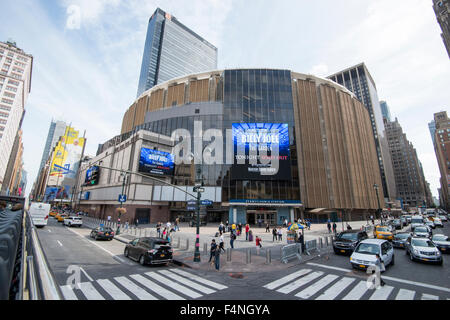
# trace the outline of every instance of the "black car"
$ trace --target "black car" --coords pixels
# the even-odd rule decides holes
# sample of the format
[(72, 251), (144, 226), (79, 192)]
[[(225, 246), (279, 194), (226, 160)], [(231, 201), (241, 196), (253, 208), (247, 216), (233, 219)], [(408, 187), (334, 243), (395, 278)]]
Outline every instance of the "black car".
[(397, 233), (396, 235), (395, 233), (393, 240), (392, 239), (392, 244), (394, 248), (403, 248), (403, 250), (406, 246), (406, 242), (407, 240), (411, 235), (411, 233)]
[(152, 264), (167, 264), (173, 261), (173, 250), (171, 246), (169, 241), (160, 238), (150, 237), (144, 237), (135, 239), (126, 245), (124, 252), (125, 257), (127, 257), (133, 260), (138, 261), (141, 265)]
[(363, 240), (368, 239), (368, 235), (365, 231), (357, 230), (347, 230), (336, 235), (336, 236), (333, 240), (333, 249), (336, 254), (351, 254), (359, 243), (359, 242)]
[(111, 241), (114, 237), (114, 232), (112, 228), (108, 227), (98, 227), (91, 230), (90, 237), (95, 239), (96, 240), (100, 240), (98, 239), (105, 240), (105, 239)]
[(433, 235), (431, 240), (442, 253), (450, 253), (450, 238), (442, 234), (436, 234), (434, 235)]

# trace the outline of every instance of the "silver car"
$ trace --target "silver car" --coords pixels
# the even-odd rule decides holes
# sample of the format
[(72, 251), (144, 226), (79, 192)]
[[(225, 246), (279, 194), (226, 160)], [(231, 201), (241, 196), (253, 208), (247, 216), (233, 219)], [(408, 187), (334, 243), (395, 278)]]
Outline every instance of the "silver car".
[(439, 216), (439, 217), (442, 222), (447, 222), (448, 220), (448, 218), (446, 216), (442, 215)]
[(412, 236), (414, 237), (418, 237), (431, 238), (432, 234), (431, 229), (430, 229), (425, 226), (419, 226), (415, 228), (413, 233)]
[(434, 218), (433, 223), (434, 223), (436, 227), (443, 227), (443, 223), (442, 223), (441, 219), (437, 218)]
[(409, 237), (406, 243), (406, 254), (410, 256), (411, 261), (418, 261), (416, 260), (427, 262), (433, 262), (442, 265), (443, 261), (442, 254), (436, 246), (430, 239), (425, 238), (421, 238)]
[(450, 238), (442, 234), (434, 234), (431, 240), (433, 240), (432, 241), (442, 253), (450, 253)]

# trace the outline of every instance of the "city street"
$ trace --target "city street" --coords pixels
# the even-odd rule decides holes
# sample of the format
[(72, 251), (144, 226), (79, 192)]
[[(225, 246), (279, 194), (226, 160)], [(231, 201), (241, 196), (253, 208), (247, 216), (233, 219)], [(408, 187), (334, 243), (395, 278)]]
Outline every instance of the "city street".
[[(443, 266), (431, 265), (418, 262), (411, 262), (403, 249), (395, 249), (395, 266), (389, 266), (382, 276), (387, 285), (377, 290), (367, 288), (368, 275), (361, 271), (352, 270), (348, 256), (337, 255), (333, 253), (321, 255), (307, 262), (279, 270), (264, 269), (260, 272), (238, 272), (228, 273), (212, 270), (195, 270), (171, 264), (167, 266), (149, 266), (143, 267), (137, 263), (124, 257), (123, 252), (125, 244), (119, 241), (95, 241), (89, 237), (90, 228), (68, 228), (50, 218), (48, 226), (38, 230), (40, 240), (56, 279), (66, 299), (89, 300), (126, 300), (130, 299), (149, 300), (230, 300), (286, 300), (305, 299), (346, 300), (412, 300), (443, 300), (450, 299), (450, 256), (445, 254)], [(74, 270), (79, 270), (81, 285), (73, 290), (69, 287)], [(450, 223), (446, 222), (443, 228), (437, 228), (432, 232), (450, 235)], [(69, 265), (73, 267), (67, 272)]]

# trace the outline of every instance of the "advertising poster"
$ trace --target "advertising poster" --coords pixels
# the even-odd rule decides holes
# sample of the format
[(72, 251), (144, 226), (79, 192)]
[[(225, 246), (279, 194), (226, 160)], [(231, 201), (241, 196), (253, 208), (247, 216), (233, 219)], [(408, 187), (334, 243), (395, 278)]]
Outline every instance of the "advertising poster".
[(139, 172), (162, 176), (168, 175), (169, 176), (174, 174), (174, 156), (171, 154), (166, 152), (154, 150), (146, 148), (142, 148), (140, 157), (139, 166)]
[(63, 201), (64, 200), (70, 200), (71, 192), (70, 194), (71, 187), (67, 185), (66, 186), (58, 187), (47, 187), (46, 190), (44, 197), (44, 202), (51, 202), (56, 200), (60, 200), (62, 196)]
[(287, 180), (291, 179), (290, 149), (288, 124), (270, 123), (236, 123), (232, 125), (232, 133), (234, 148), (234, 161), (231, 172), (231, 178), (235, 180)]

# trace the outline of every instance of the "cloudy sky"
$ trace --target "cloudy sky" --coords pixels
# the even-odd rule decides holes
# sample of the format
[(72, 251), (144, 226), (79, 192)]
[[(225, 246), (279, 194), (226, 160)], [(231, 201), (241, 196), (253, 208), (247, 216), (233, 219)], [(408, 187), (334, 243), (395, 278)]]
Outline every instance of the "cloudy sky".
[(168, 12), (219, 48), (219, 68), (253, 67), (284, 68), (299, 72), (325, 76), (364, 61), (376, 83), (379, 97), (388, 102), (393, 116), (398, 118), (408, 138), (414, 145), (424, 166), (425, 174), (435, 196), (439, 185), (439, 172), (427, 124), (433, 119), (433, 113), (449, 109), (450, 95), (450, 62), (440, 36), (441, 32), (433, 11), (431, 0), (324, 0), (320, 1), (300, 0), (185, 0), (0, 0), (0, 41), (14, 39), (19, 47), (34, 56), (32, 89), (23, 126), (25, 154), (24, 159), (26, 169), (29, 173), (27, 191), (29, 192), (36, 177), (51, 119), (64, 120), (82, 131), (87, 130), (87, 154), (95, 155), (98, 145), (120, 133), (123, 114), (135, 99), (148, 20), (157, 7)]

